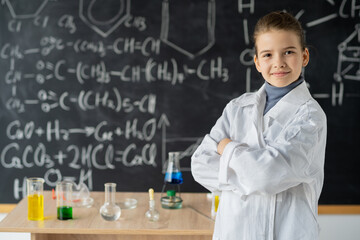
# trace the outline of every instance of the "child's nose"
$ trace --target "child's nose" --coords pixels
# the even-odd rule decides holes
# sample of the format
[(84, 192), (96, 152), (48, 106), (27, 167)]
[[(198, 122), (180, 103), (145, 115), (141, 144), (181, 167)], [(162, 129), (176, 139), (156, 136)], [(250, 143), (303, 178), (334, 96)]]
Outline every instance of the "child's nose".
[(277, 56), (275, 59), (274, 66), (277, 68), (283, 68), (287, 65), (286, 64), (283, 57), (281, 56)]

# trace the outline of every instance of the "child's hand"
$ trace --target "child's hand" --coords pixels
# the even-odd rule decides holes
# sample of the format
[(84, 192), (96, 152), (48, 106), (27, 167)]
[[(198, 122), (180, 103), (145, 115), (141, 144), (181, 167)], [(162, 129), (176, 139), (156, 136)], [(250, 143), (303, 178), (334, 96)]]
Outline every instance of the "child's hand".
[(222, 154), (224, 150), (224, 149), (228, 143), (232, 141), (232, 140), (228, 138), (225, 138), (221, 140), (218, 144), (217, 149), (217, 151), (221, 156)]

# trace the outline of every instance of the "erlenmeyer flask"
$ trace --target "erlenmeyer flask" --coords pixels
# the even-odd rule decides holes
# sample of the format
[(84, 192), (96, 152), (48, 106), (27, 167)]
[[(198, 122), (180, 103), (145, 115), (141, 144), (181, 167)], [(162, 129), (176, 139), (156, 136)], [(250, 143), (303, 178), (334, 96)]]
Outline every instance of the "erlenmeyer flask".
[(183, 182), (182, 174), (180, 168), (179, 158), (180, 156), (180, 152), (169, 152), (169, 157), (167, 169), (165, 175), (165, 182), (172, 184), (182, 184)]
[[(183, 182), (182, 171), (181, 173), (179, 159), (180, 161), (180, 152), (169, 152), (169, 157), (168, 162), (167, 169), (165, 174), (164, 183), (161, 195), (161, 203), (163, 208), (172, 209), (178, 209), (182, 207), (182, 200), (180, 195), (181, 191), (180, 190), (180, 186)], [(162, 195), (166, 192), (166, 196)], [(178, 196), (176, 196), (176, 191), (178, 194)]]

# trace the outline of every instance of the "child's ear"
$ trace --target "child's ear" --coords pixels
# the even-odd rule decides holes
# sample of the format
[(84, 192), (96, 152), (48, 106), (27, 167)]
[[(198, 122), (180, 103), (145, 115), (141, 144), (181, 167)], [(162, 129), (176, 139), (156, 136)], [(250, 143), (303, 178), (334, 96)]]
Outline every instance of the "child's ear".
[(303, 67), (307, 66), (307, 65), (309, 61), (309, 52), (307, 48), (305, 48), (305, 50), (303, 52), (303, 61), (302, 65)]
[(254, 60), (255, 66), (257, 70), (257, 71), (261, 73), (261, 69), (258, 59), (256, 55), (254, 55)]

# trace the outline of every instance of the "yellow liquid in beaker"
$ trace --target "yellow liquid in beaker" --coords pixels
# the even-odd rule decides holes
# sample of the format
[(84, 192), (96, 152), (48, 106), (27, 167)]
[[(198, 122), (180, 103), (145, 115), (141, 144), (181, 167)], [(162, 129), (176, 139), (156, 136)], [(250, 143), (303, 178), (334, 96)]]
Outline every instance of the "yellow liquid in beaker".
[(35, 194), (33, 195), (29, 195), (28, 198), (28, 220), (35, 220), (35, 221), (44, 219), (44, 208), (43, 195), (39, 195)]

